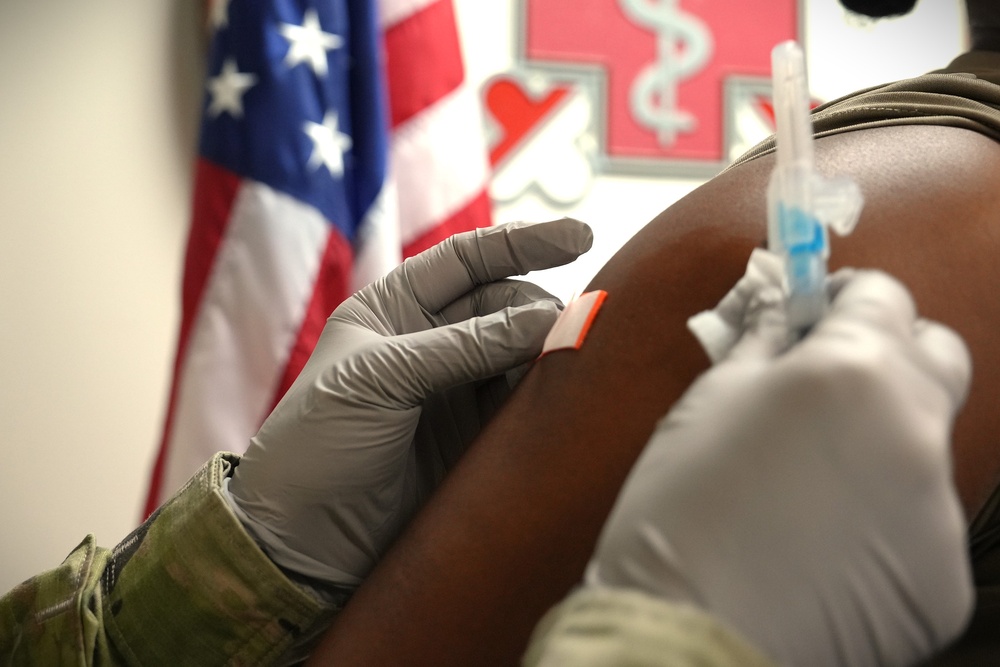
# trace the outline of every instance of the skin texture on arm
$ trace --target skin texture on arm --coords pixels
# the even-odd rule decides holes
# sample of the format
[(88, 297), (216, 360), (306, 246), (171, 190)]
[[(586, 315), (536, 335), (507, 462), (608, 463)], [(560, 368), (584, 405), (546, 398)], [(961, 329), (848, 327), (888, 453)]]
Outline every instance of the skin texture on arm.
[[(638, 233), (594, 278), (588, 289), (605, 289), (609, 295), (581, 351), (553, 353), (538, 362), (338, 618), (309, 664), (516, 665), (537, 620), (579, 581), (603, 523), (628, 472), (659, 419), (709, 362), (685, 325), (688, 316), (714, 306), (743, 273), (750, 251), (765, 240), (765, 192), (774, 157), (763, 157), (722, 174), (667, 209)], [(997, 347), (1000, 301), (995, 295), (1000, 276), (1000, 146), (979, 134), (956, 128), (910, 126), (864, 130), (817, 140), (817, 167), (828, 175), (848, 174), (860, 184), (867, 201), (856, 231), (847, 239), (832, 238), (831, 265), (883, 269), (900, 279), (914, 295), (920, 314), (953, 327), (966, 340), (973, 357), (973, 380), (969, 399), (955, 426), (955, 476), (966, 513), (973, 514), (994, 486), (1000, 459), (993, 434), (1000, 432), (1000, 351)]]

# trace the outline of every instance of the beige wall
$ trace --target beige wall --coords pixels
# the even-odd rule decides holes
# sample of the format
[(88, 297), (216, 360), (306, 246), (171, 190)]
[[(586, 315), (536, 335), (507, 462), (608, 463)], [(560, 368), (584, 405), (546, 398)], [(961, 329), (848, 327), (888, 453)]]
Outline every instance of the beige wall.
[(200, 1), (144, 2), (117, 0), (74, 2), (3, 0), (0, 4), (0, 589), (5, 590), (37, 571), (56, 565), (89, 531), (111, 546), (134, 526), (162, 415), (178, 315), (180, 259), (187, 226), (190, 172), (201, 91)]
[[(202, 81), (199, 15), (201, 0), (91, 0), (85, 3), (50, 0), (0, 0), (0, 593), (34, 573), (55, 565), (90, 531), (107, 547), (119, 541), (136, 523), (162, 419), (178, 319), (181, 255), (187, 229), (191, 170)], [(919, 73), (940, 64), (960, 48), (958, 0), (923, 0), (914, 18), (864, 29), (847, 26), (832, 0), (809, 0), (806, 20), (813, 92), (828, 98), (854, 88)], [(542, 219), (570, 213), (594, 223), (599, 246), (577, 268), (540, 282), (564, 297), (582, 285), (632, 232), (696, 183), (601, 178), (590, 197), (573, 211), (553, 211), (530, 199), (497, 210), (497, 220)], [(459, 17), (480, 48), (470, 54), (469, 74), (481, 79), (511, 66), (508, 3), (458, 0)]]

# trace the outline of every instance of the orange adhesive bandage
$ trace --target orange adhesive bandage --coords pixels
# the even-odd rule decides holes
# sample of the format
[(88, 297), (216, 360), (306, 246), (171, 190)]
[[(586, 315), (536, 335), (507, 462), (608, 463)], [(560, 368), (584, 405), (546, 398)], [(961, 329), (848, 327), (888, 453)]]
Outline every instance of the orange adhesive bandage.
[(572, 349), (579, 349), (582, 345), (593, 322), (607, 295), (603, 289), (585, 293), (578, 298), (571, 300), (560, 314), (545, 340), (543, 345), (542, 356), (557, 350)]

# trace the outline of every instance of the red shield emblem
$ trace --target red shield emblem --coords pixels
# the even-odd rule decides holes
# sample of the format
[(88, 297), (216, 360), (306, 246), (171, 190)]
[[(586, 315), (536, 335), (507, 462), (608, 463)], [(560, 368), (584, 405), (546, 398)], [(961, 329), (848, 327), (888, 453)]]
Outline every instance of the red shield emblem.
[[(517, 70), (486, 82), (485, 102), (492, 121), (492, 156), (501, 180), (507, 163), (558, 125), (558, 116), (575, 103), (577, 109), (569, 115), (578, 126), (586, 114), (590, 136), (567, 137), (579, 155), (587, 155), (595, 172), (708, 177), (730, 161), (733, 146), (747, 142), (740, 127), (767, 122), (759, 113), (768, 103), (771, 48), (782, 40), (799, 39), (799, 4), (798, 0), (523, 0), (518, 4)], [(501, 194), (512, 195), (518, 187), (501, 187)], [(740, 114), (754, 116), (748, 121), (739, 119)]]

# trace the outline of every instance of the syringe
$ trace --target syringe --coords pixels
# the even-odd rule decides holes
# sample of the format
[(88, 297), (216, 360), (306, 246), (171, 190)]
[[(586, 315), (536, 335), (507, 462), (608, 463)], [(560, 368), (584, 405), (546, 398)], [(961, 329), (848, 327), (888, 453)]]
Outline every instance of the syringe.
[(776, 131), (776, 164), (768, 187), (768, 249), (783, 257), (785, 266), (786, 310), (789, 329), (800, 332), (809, 328), (823, 315), (827, 305), (825, 283), (829, 245), (826, 227), (830, 225), (840, 236), (851, 232), (857, 221), (863, 205), (863, 198), (857, 184), (848, 178), (824, 179), (815, 168), (809, 94), (803, 51), (794, 41), (779, 43), (772, 51), (772, 76)]

